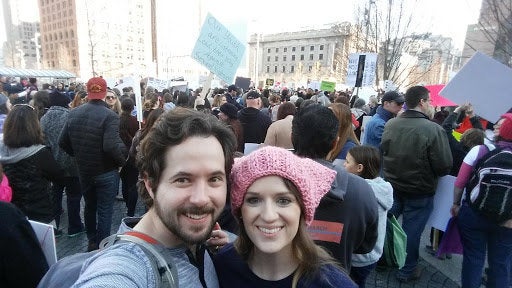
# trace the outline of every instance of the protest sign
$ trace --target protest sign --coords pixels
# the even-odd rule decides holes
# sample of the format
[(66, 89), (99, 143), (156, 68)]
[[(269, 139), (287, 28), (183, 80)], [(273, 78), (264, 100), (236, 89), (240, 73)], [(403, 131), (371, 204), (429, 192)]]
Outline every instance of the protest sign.
[(454, 185), (456, 177), (449, 175), (440, 177), (438, 183), (434, 198), (434, 207), (429, 219), (425, 227), (433, 227), (439, 230), (444, 231), (451, 216), (450, 211), (453, 201), (453, 193)]
[(44, 254), (49, 266), (50, 266), (57, 262), (56, 246), (54, 232), (54, 227), (51, 225), (31, 220), (29, 220), (29, 224), (30, 223), (35, 233)]
[(320, 88), (321, 91), (328, 91), (330, 92), (335, 91), (336, 82), (321, 81)]
[(377, 60), (377, 53), (353, 53), (349, 55), (347, 71), (346, 85), (352, 87), (362, 87), (373, 86), (375, 81), (376, 74)]
[(245, 50), (245, 45), (241, 42), (226, 28), (216, 19), (210, 14), (208, 14), (202, 27), (200, 34), (192, 52), (192, 58), (196, 60), (218, 76), (227, 83), (232, 83)]
[(236, 86), (243, 89), (244, 91), (248, 90), (250, 86), (251, 78), (237, 77), (236, 76), (235, 85)]
[(512, 69), (484, 54), (480, 52), (476, 52), (472, 57), (452, 79), (439, 93), (443, 96), (460, 105), (467, 102), (471, 103), (476, 114), (494, 123), (498, 120), (500, 116), (509, 110), (512, 106), (512, 101), (510, 101), (510, 83), (512, 83)]

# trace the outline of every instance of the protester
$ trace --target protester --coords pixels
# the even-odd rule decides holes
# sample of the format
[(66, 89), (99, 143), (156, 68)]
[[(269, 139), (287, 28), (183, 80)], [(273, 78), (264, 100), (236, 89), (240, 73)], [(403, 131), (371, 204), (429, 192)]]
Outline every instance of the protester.
[(44, 145), (44, 140), (43, 135), (36, 112), (33, 107), (26, 104), (19, 104), (13, 106), (5, 121), (4, 128), (4, 137), (3, 141), (0, 145), (0, 162), (3, 166), (4, 172), (8, 178), (13, 194), (12, 201), (29, 219), (39, 221), (45, 223), (51, 223), (54, 219), (50, 181), (58, 181), (63, 179), (64, 173), (56, 162), (49, 148)]
[(0, 219), (2, 219), (0, 226), (0, 287), (7, 288), (32, 288), (37, 286), (37, 285), (48, 269), (48, 264), (42, 250), (39, 242), (29, 222), (24, 214), (14, 205), (0, 201)]
[[(420, 238), (423, 231), (433, 209), (433, 201), (439, 177), (449, 174), (452, 164), (452, 157), (446, 134), (442, 127), (430, 120), (434, 113), (428, 89), (422, 86), (412, 86), (405, 93), (405, 103), (408, 109), (398, 117), (388, 121), (385, 126), (380, 147), (383, 155), (383, 171), (384, 179), (392, 184), (394, 193), (394, 203), (390, 212), (397, 218), (403, 214), (402, 226), (407, 236), (407, 255), (405, 265), (396, 274), (397, 281), (408, 282), (421, 278), (422, 268), (418, 266)], [(388, 104), (396, 107), (399, 104)], [(385, 94), (383, 99), (387, 99)]]
[(5, 120), (12, 106), (8, 97), (2, 93), (0, 93), (0, 135), (2, 135), (0, 138), (0, 140), (3, 136), (3, 128)]
[[(151, 130), (141, 145), (138, 157), (138, 167), (143, 177), (143, 181), (139, 187), (139, 191), (149, 210), (135, 226), (133, 230), (144, 234), (155, 243), (167, 247), (172, 259), (165, 259), (177, 266), (179, 287), (218, 287), (218, 282), (212, 261), (203, 244), (206, 240), (213, 246), (226, 244), (225, 233), (219, 230), (212, 231), (216, 220), (223, 208), (226, 200), (228, 176), (231, 170), (235, 141), (233, 133), (213, 116), (187, 109), (177, 108), (164, 114)], [(120, 287), (156, 287), (154, 270), (146, 255), (136, 243), (119, 243), (105, 249), (86, 261), (81, 270), (81, 274), (74, 287), (97, 287), (106, 285)]]
[(382, 105), (376, 108), (376, 112), (368, 122), (365, 128), (365, 141), (362, 143), (369, 145), (379, 148), (381, 143), (382, 135), (384, 131), (384, 127), (386, 123), (397, 115), (402, 108), (403, 104), (405, 101), (404, 97), (396, 91), (390, 91), (386, 92), (382, 98)]
[(367, 277), (375, 268), (379, 259), (383, 253), (384, 239), (386, 234), (387, 214), (388, 210), (393, 206), (393, 189), (390, 183), (379, 177), (380, 167), (381, 164), (379, 151), (375, 148), (371, 146), (357, 146), (349, 149), (344, 166), (348, 172), (359, 176), (365, 179), (371, 187), (374, 193), (378, 203), (378, 211), (379, 215), (378, 228), (378, 237), (376, 245), (370, 253), (364, 254), (352, 254), (352, 267), (350, 273), (352, 278), (360, 288), (364, 288)]
[(297, 155), (313, 159), (320, 164), (336, 171), (337, 175), (332, 184), (331, 191), (323, 197), (316, 212), (312, 226), (317, 231), (314, 238), (316, 243), (328, 249), (344, 268), (350, 272), (352, 253), (365, 254), (373, 250), (377, 239), (378, 219), (378, 213), (377, 202), (369, 184), (362, 178), (348, 173), (342, 168), (326, 160), (326, 156), (333, 147), (337, 136), (338, 126), (338, 120), (334, 114), (329, 108), (314, 103), (301, 108), (300, 112), (295, 115), (292, 124), (292, 142)]
[(239, 111), (238, 118), (243, 125), (244, 135), (244, 143), (255, 143), (259, 144), (264, 142), (265, 138), (268, 128), (272, 122), (269, 116), (260, 110), (261, 106), (261, 97), (257, 91), (249, 91), (246, 96), (246, 107)]
[(52, 93), (50, 97), (49, 109), (42, 117), (40, 121), (41, 129), (45, 136), (46, 143), (51, 149), (53, 155), (56, 161), (63, 172), (63, 179), (60, 181), (53, 181), (52, 186), (53, 209), (57, 231), (57, 233), (61, 233), (60, 229), (60, 220), (62, 212), (62, 204), (63, 192), (66, 191), (66, 202), (68, 221), (68, 237), (73, 237), (79, 235), (85, 231), (80, 214), (82, 194), (78, 173), (78, 168), (75, 159), (65, 152), (59, 145), (59, 138), (69, 115), (69, 111), (68, 104), (70, 100), (66, 96), (59, 93)]
[(237, 142), (237, 147), (236, 151), (243, 153), (244, 151), (244, 132), (243, 127), (237, 115), (238, 111), (236, 107), (230, 103), (224, 103), (219, 107), (219, 111), (218, 116), (219, 120), (227, 124), (235, 134)]
[[(480, 214), (473, 206), (469, 205), (469, 197), (473, 200), (478, 197), (479, 189), (478, 185), (473, 188), (467, 185), (475, 172), (474, 168), (480, 160), (497, 148), (507, 151), (512, 151), (512, 113), (505, 113), (494, 126), (495, 145), (479, 145), (472, 148), (465, 157), (454, 185), (454, 200), (451, 212), (452, 216), (457, 216), (463, 248), (463, 255), (461, 279), (462, 287), (480, 287), (482, 271), (484, 266), (486, 253), (489, 266), (487, 274), (487, 287), (510, 287), (510, 282), (509, 274), (510, 270), (510, 260), (512, 256), (512, 220), (509, 219), (501, 223), (495, 222)], [(510, 175), (503, 174), (499, 176), (495, 174), (491, 181), (501, 181), (502, 185), (510, 184)], [(465, 187), (467, 187), (466, 198), (462, 202), (462, 194)], [(512, 207), (506, 206), (502, 208), (509, 212)], [(512, 168), (509, 161), (508, 168)]]
[(107, 95), (107, 88), (106, 81), (100, 77), (93, 77), (87, 83), (88, 102), (70, 111), (68, 118), (59, 139), (59, 146), (70, 155), (75, 157), (78, 167), (81, 186), (85, 202), (84, 217), (89, 243), (87, 250), (90, 251), (98, 249), (100, 241), (110, 235), (114, 201), (119, 189), (119, 168), (125, 164), (127, 151), (126, 147), (120, 138), (119, 129), (119, 116), (107, 106), (104, 100)]
[(231, 196), (233, 215), (239, 220), (240, 234), (234, 244), (228, 244), (215, 256), (214, 261), (221, 287), (356, 287), (349, 277), (337, 266), (335, 261), (326, 251), (315, 245), (307, 231), (307, 227), (313, 220), (315, 210), (322, 197), (329, 191), (336, 172), (309, 159), (298, 157), (282, 148), (272, 147), (264, 147), (244, 157), (236, 159), (231, 174), (232, 185)]
[(352, 127), (352, 114), (349, 107), (341, 103), (336, 103), (329, 105), (329, 109), (331, 109), (334, 113), (339, 122), (336, 142), (331, 150), (327, 156), (327, 159), (338, 165), (342, 165), (346, 158), (347, 153), (350, 148), (360, 145)]
[(293, 149), (293, 145), (291, 140), (292, 122), (293, 118), (295, 114), (296, 110), (295, 104), (290, 102), (286, 102), (279, 105), (276, 121), (271, 124), (268, 129), (266, 135), (265, 139), (264, 144), (267, 145), (275, 146), (287, 149)]

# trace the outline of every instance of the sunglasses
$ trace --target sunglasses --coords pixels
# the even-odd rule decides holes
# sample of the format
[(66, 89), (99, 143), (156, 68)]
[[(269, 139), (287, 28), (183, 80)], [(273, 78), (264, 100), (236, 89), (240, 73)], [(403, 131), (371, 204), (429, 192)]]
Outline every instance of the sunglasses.
[(117, 98), (114, 96), (106, 96), (106, 100), (107, 99), (111, 100)]

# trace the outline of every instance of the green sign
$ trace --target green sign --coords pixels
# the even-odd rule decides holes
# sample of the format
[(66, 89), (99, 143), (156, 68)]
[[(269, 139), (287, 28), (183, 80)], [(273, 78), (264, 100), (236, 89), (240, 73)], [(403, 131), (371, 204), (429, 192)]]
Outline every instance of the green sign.
[(336, 82), (321, 81), (320, 88), (321, 91), (328, 91), (330, 92), (335, 91)]

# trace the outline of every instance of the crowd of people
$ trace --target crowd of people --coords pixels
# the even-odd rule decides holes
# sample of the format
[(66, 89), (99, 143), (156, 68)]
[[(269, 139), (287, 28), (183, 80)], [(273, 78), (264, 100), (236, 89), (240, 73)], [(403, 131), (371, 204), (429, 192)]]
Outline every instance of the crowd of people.
[[(0, 235), (0, 242), (17, 241), (17, 245), (5, 245), (1, 252), (11, 267), (0, 267), (0, 287), (51, 287), (62, 266), (48, 266), (27, 221), (34, 220), (53, 225), (56, 237), (76, 237), (85, 233), (88, 241), (87, 252), (98, 251), (83, 262), (72, 287), (116, 286), (121, 287), (159, 287), (160, 271), (155, 268), (145, 248), (129, 241), (117, 243), (102, 249), (113, 225), (120, 225), (119, 233), (139, 233), (149, 244), (166, 248), (164, 259), (175, 268), (179, 287), (365, 287), (368, 275), (376, 268), (383, 254), (388, 214), (400, 219), (407, 238), (405, 265), (396, 272), (397, 281), (407, 283), (420, 279), (423, 269), (419, 265), (420, 238), (433, 209), (434, 196), (439, 178), (446, 175), (456, 176), (452, 214), (458, 220), (464, 252), (462, 287), (480, 287), (486, 254), (488, 258), (487, 286), (508, 288), (512, 251), (512, 219), (496, 223), (479, 213), (472, 203), (473, 189), (463, 198), (464, 190), (484, 156), (512, 150), (512, 112), (505, 113), (495, 125), (478, 117), (470, 104), (439, 109), (432, 105), (429, 92), (424, 86), (409, 87), (404, 94), (392, 90), (370, 97), (368, 102), (347, 91), (322, 91), (307, 89), (273, 91), (253, 89), (245, 91), (234, 85), (221, 89), (175, 91), (168, 89), (161, 91), (141, 84), (143, 121), (137, 122), (135, 94), (130, 86), (121, 90), (108, 86), (103, 78), (95, 77), (83, 84), (45, 84), (39, 89), (36, 79), (21, 78), (19, 84), (2, 75), (0, 89), (0, 162), (3, 166), (0, 199), (0, 213), (17, 225)], [(122, 223), (112, 223), (113, 209), (119, 190), (126, 205), (126, 217)], [(65, 234), (60, 227), (64, 191), (69, 226)], [(134, 215), (138, 202), (145, 207), (145, 215)], [(459, 142), (453, 133), (466, 124)], [(494, 130), (493, 139), (487, 139), (484, 130)], [(81, 215), (80, 202), (86, 203)], [(30, 264), (21, 260), (31, 256)], [(372, 117), (364, 123), (364, 116)]]

